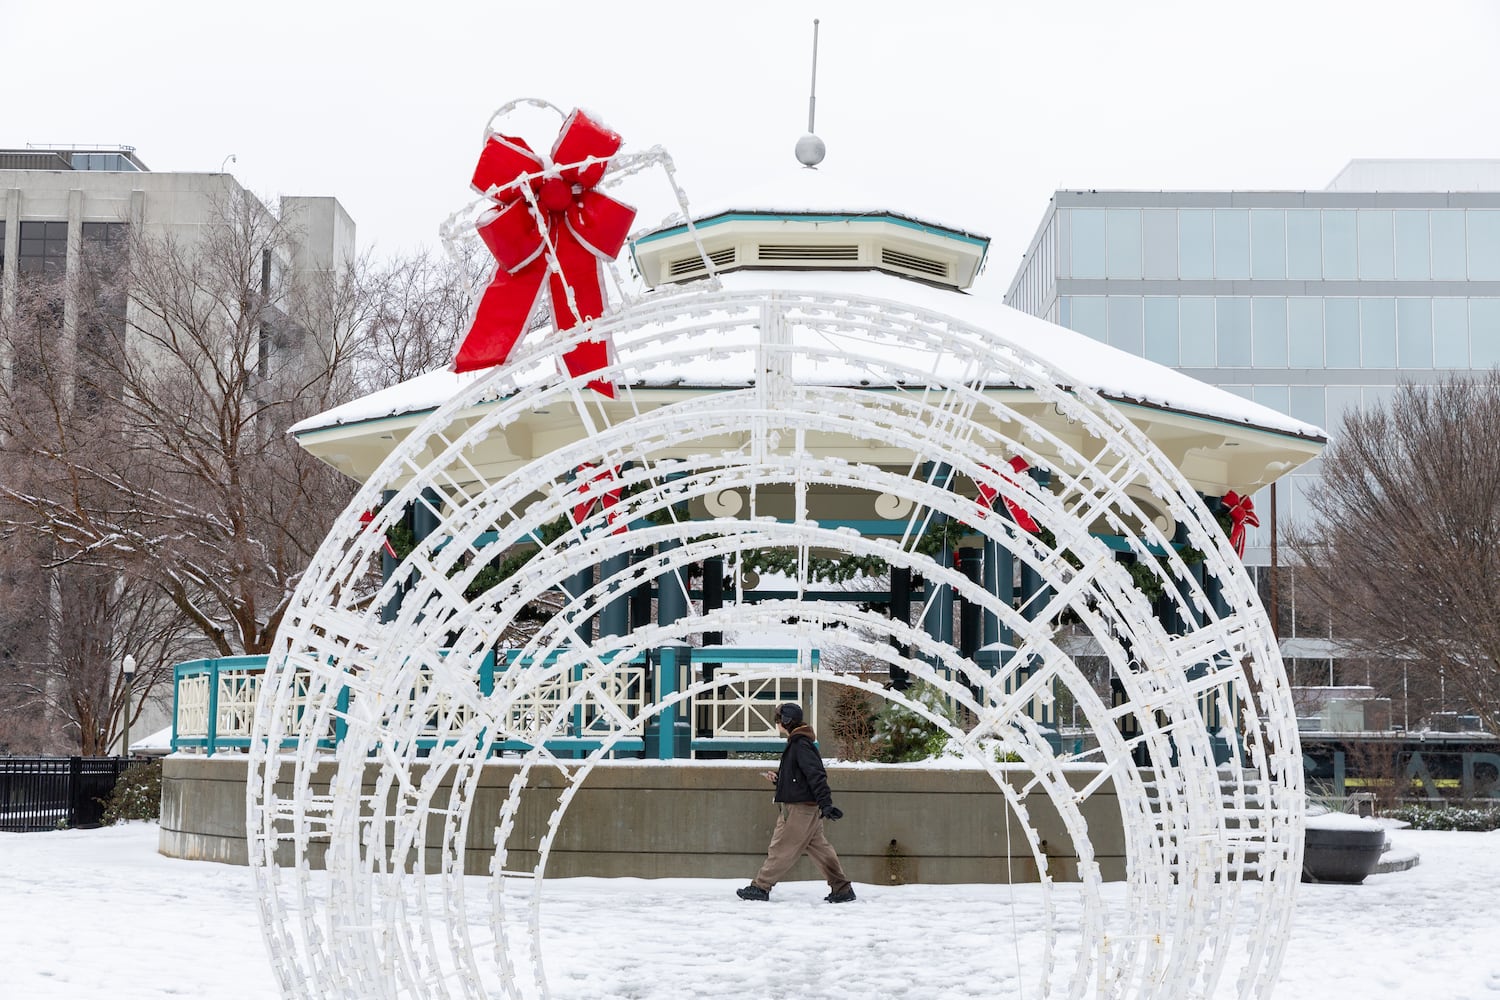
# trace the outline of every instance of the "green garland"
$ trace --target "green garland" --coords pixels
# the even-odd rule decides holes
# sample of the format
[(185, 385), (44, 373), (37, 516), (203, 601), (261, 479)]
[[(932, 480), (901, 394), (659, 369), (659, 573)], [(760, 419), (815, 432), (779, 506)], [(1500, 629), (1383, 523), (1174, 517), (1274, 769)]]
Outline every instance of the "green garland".
[[(837, 585), (857, 578), (881, 576), (889, 571), (889, 563), (879, 556), (822, 556), (809, 552), (807, 558), (807, 579)], [(476, 574), (463, 596), (472, 601), (515, 574), (541, 549), (530, 543), (513, 547), (505, 557), (492, 561)], [(801, 567), (798, 549), (777, 547), (746, 550), (739, 553), (738, 564), (741, 570), (797, 576)], [(909, 550), (928, 557), (938, 554), (946, 545), (950, 550), (975, 531), (970, 525), (956, 518), (945, 518), (921, 533)], [(1135, 586), (1151, 601), (1157, 601), (1164, 593), (1160, 571), (1132, 557), (1124, 562)], [(392, 526), (386, 535), (400, 562), (416, 547), (412, 528), (404, 520)], [(543, 544), (550, 544), (572, 527), (565, 515), (539, 527), (536, 533)], [(1184, 544), (1177, 553), (1188, 567), (1202, 563), (1206, 557), (1203, 551)], [(1227, 510), (1215, 510), (1215, 519), (1226, 537), (1233, 526)], [(1050, 529), (1042, 528), (1035, 535), (1046, 548), (1056, 549), (1056, 536)], [(671, 518), (667, 509), (652, 512), (645, 520), (658, 525), (670, 523)], [(1065, 560), (1076, 569), (1083, 567), (1080, 559), (1071, 551), (1063, 553)], [(454, 572), (468, 564), (465, 560)]]

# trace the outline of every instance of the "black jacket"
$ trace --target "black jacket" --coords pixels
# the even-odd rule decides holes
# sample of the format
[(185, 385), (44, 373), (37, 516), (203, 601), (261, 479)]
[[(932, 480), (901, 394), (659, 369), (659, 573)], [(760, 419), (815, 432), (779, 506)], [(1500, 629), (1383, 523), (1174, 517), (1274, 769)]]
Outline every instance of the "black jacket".
[(777, 773), (775, 801), (781, 803), (815, 802), (825, 810), (833, 803), (822, 758), (815, 744), (815, 734), (810, 726), (802, 725), (789, 734)]

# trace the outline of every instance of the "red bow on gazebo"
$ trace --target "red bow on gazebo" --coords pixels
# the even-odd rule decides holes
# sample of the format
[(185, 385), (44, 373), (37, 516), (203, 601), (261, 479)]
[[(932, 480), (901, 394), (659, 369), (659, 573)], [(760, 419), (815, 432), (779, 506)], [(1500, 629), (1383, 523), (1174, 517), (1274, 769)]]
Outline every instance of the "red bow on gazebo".
[(1223, 494), (1222, 503), (1231, 520), (1229, 539), (1237, 555), (1243, 558), (1246, 545), (1246, 525), (1260, 527), (1251, 498), (1247, 495), (1241, 495), (1232, 490)]
[[(1029, 533), (1037, 533), (1040, 528), (1026, 510), (1008, 498), (1004, 498), (1004, 505), (1020, 528)], [(993, 485), (981, 480), (975, 480), (978, 491), (978, 498), (982, 506), (988, 509), (993, 509), (994, 500), (1000, 495), (999, 489)], [(1008, 465), (1015, 474), (1025, 473), (1030, 466), (1020, 455), (1010, 458)], [(1019, 485), (1011, 474), (984, 465), (985, 470), (1015, 485)]]
[[(607, 512), (607, 523), (613, 527), (616, 516), (612, 509), (621, 501), (622, 487), (617, 483), (616, 470), (612, 468), (600, 468), (589, 463), (578, 466), (576, 492), (580, 499), (571, 507), (570, 516), (574, 525), (581, 525), (597, 507)], [(626, 525), (622, 524), (613, 530), (612, 534), (624, 533)], [(597, 469), (597, 475), (588, 476)]]
[[(497, 274), (482, 295), (473, 323), (455, 357), (454, 370), (461, 372), (502, 364), (524, 332), (545, 283), (549, 286), (553, 322), (560, 331), (602, 316), (606, 304), (601, 264), (620, 253), (636, 211), (595, 189), (624, 140), (577, 109), (566, 120), (548, 158), (533, 152), (521, 138), (490, 134), (473, 175), (472, 185), (497, 203), (475, 223), (479, 234), (498, 262)], [(608, 363), (607, 345), (602, 341), (584, 341), (563, 356), (567, 371), (574, 376), (603, 369)], [(614, 397), (614, 386), (600, 379), (588, 384), (606, 396)]]
[[(372, 511), (367, 510), (360, 515), (361, 531), (369, 530), (375, 516)], [(389, 539), (389, 535), (384, 535), (382, 539), (384, 552), (393, 559), (399, 558), (397, 553)]]

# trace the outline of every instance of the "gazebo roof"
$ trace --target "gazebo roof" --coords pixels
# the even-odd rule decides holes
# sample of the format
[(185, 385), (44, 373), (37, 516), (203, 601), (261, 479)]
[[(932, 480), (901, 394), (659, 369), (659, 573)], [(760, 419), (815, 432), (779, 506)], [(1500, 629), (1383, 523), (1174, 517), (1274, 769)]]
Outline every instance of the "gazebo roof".
[[(1115, 403), (1160, 446), (1204, 493), (1244, 490), (1267, 484), (1316, 455), (1327, 441), (1323, 430), (1173, 370), (1005, 306), (996, 294), (963, 292), (872, 270), (741, 270), (719, 276), (726, 294), (766, 292), (855, 297), (888, 301), (892, 308), (948, 318), (1033, 354)], [(303, 447), (361, 482), (423, 417), (484, 374), (434, 371), (298, 422), (291, 430)], [(654, 365), (629, 385), (635, 404), (662, 405), (689, 395), (744, 388), (756, 375), (741, 357), (717, 357), (707, 339), (701, 352), (685, 352), (682, 361)], [(852, 386), (873, 390), (915, 388), (886, 381), (845, 358), (799, 358), (788, 375), (798, 384)], [(681, 295), (684, 309), (692, 308), (703, 284), (667, 285), (643, 300), (662, 305)], [(536, 448), (554, 447), (570, 433), (538, 413), (530, 437)], [(998, 371), (980, 379), (990, 392), (1017, 392)], [(935, 370), (961, 371), (970, 360), (961, 357), (938, 357)], [(520, 463), (533, 457), (520, 449), (498, 464)], [(791, 337), (813, 340), (822, 334), (811, 328), (792, 331)], [(511, 449), (521, 436), (507, 435)], [(539, 330), (529, 336), (544, 337), (551, 331)], [(548, 377), (540, 369), (530, 377)]]

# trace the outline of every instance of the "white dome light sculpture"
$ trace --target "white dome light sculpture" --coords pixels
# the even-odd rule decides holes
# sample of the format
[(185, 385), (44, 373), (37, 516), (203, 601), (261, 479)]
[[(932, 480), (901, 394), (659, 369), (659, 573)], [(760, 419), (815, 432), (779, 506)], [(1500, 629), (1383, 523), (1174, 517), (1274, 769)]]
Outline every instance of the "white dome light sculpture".
[[(550, 849), (576, 792), (611, 749), (715, 687), (691, 675), (651, 691), (622, 665), (713, 631), (780, 629), (804, 648), (845, 645), (909, 671), (978, 719), (971, 734), (947, 727), (988, 771), (1027, 835), (1045, 915), (1045, 952), (1029, 965), (1020, 996), (1268, 997), (1277, 974), (1300, 870), (1303, 793), (1295, 714), (1272, 630), (1249, 578), (1187, 477), (1115, 403), (999, 330), (930, 306), (931, 296), (880, 297), (901, 278), (750, 273), (656, 291), (590, 325), (525, 341), (505, 366), (455, 382), (455, 393), (412, 428), (368, 478), (313, 560), (283, 621), (257, 710), (249, 793), (250, 859), (262, 892), (262, 924), (284, 992), (307, 997), (549, 997), (539, 909)], [(997, 621), (1014, 650), (980, 665), (924, 628), (849, 604), (812, 600), (814, 553), (878, 558), (950, 590)], [(699, 610), (685, 591), (679, 619), (617, 635), (593, 635), (608, 605), (644, 582), (680, 589), (687, 565), (769, 548), (795, 552), (789, 597), (754, 602), (726, 593), (722, 607)], [(1025, 567), (1041, 585), (1019, 609), (955, 568), (946, 548), (924, 556), (916, 539), (955, 519)], [(566, 781), (532, 866), (511, 866), (505, 848), (533, 766), (558, 765)], [(1119, 795), (1129, 864), (1121, 894), (1105, 887), (1079, 801), (1104, 781)], [(1022, 800), (1037, 789), (1046, 793), (1078, 851), (1080, 884), (1058, 885)], [(1086, 754), (1059, 749), (1031, 710), (1061, 688), (1071, 694), (1100, 745)], [(820, 523), (816, 502), (831, 491), (866, 500), (907, 526), (893, 538)], [(1064, 612), (1095, 642), (1121, 684), (1115, 704), (1104, 698), (1055, 634)], [(498, 813), (476, 810), (474, 794), (491, 746), (530, 745)], [(389, 528), (416, 506), (432, 524), (371, 599), (367, 582)], [(501, 670), (485, 665), (524, 609), (557, 592), (568, 594), (513, 655), (530, 666)], [(614, 344), (606, 369), (560, 376), (559, 358), (585, 338)], [(586, 713), (599, 740), (586, 758), (562, 760), (548, 748)], [(1112, 534), (1159, 583), (1168, 614), (1155, 607), (1100, 535)], [(465, 848), (479, 829), (494, 828), (495, 862), (489, 878), (465, 875)], [(973, 480), (1036, 520), (1036, 533), (957, 489)], [(761, 672), (880, 689), (867, 681), (815, 671), (806, 657)], [(527, 543), (538, 551), (502, 580), (480, 574)], [(999, 765), (978, 741), (998, 736), (1017, 749), (1023, 766)], [(1015, 455), (1051, 479), (994, 472)], [(553, 420), (555, 445), (535, 446), (538, 414)], [(610, 400), (585, 387), (595, 377), (618, 387)], [(598, 580), (576, 583), (583, 566), (598, 567)]]

